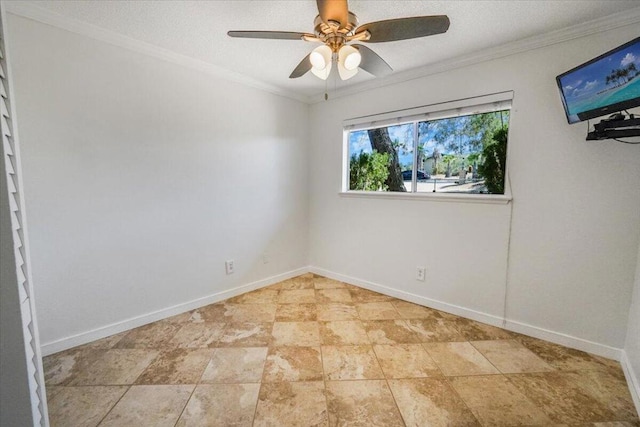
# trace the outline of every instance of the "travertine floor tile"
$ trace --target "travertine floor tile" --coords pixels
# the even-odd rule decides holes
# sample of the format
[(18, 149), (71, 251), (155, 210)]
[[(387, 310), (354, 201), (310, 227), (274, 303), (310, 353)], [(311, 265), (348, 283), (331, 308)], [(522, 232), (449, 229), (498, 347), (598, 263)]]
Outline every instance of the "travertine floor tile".
[(313, 289), (314, 287), (313, 278), (299, 276), (294, 278), (286, 280), (281, 283), (280, 290), (288, 290), (309, 289)]
[(530, 401), (512, 384), (504, 376), (498, 375), (490, 376), (458, 377), (449, 379), (453, 387), (462, 398), (478, 420), (484, 425), (491, 426), (528, 426), (535, 425), (548, 426), (554, 424), (541, 409)]
[(72, 385), (122, 385), (133, 384), (138, 377), (156, 357), (160, 353), (156, 350), (136, 349), (112, 349), (102, 353), (104, 354), (81, 373), (76, 376), (71, 382)]
[(455, 426), (459, 427), (474, 426), (480, 427), (479, 423), (464, 402), (444, 379), (431, 378), (427, 379), (412, 379), (390, 380), (389, 385), (399, 409), (407, 426), (414, 427), (430, 426), (437, 427)]
[(195, 386), (191, 385), (142, 385), (131, 387), (111, 411), (100, 425), (100, 427), (123, 427), (127, 426), (136, 427), (144, 426), (165, 427), (173, 427), (185, 406)]
[(363, 324), (358, 320), (353, 320), (350, 321), (320, 322), (320, 330), (321, 340), (323, 345), (357, 345), (362, 344), (366, 345), (371, 344)]
[(155, 349), (168, 347), (170, 341), (178, 331), (181, 325), (165, 321), (160, 321), (136, 328), (127, 333), (113, 348), (136, 348), (140, 349), (149, 348)]
[(226, 327), (222, 336), (218, 341), (216, 345), (219, 347), (267, 347), (271, 340), (271, 331), (274, 323), (264, 322), (259, 323), (246, 323), (230, 324)]
[(317, 321), (317, 311), (316, 304), (307, 303), (305, 304), (278, 304), (275, 319), (277, 321)]
[[(392, 302), (392, 303), (401, 316), (405, 319), (424, 319), (431, 318), (435, 316), (440, 316), (437, 314), (442, 314), (442, 312), (426, 307), (408, 302), (395, 299)], [(451, 314), (446, 316), (452, 316)]]
[(442, 376), (442, 375), (436, 364), (423, 347), (419, 344), (396, 344), (394, 345), (374, 345), (373, 347), (386, 378), (415, 378), (435, 376)]
[(515, 339), (520, 342), (527, 348), (554, 368), (561, 370), (579, 370), (600, 369), (605, 366), (598, 358), (585, 352), (561, 346), (553, 343), (522, 335), (518, 335)]
[(618, 361), (612, 359), (608, 359), (600, 356), (592, 355), (592, 356), (600, 366), (598, 369), (601, 370), (606, 371), (611, 374), (620, 378), (620, 379), (624, 379), (624, 372), (621, 365)]
[(296, 290), (282, 290), (279, 292), (278, 299), (278, 304), (293, 303), (316, 303), (315, 290), (313, 289), (298, 289)]
[(169, 343), (169, 347), (192, 348), (203, 348), (214, 347), (217, 340), (222, 336), (226, 323), (212, 322), (192, 323), (188, 322), (184, 323)]
[(320, 346), (320, 338), (318, 322), (275, 322), (273, 326), (271, 346)]
[(352, 299), (349, 290), (342, 288), (336, 288), (334, 289), (324, 289), (316, 290), (316, 301), (319, 303), (351, 303)]
[(372, 291), (366, 289), (358, 288), (351, 288), (350, 290), (352, 297), (352, 301), (356, 303), (378, 302), (391, 301), (395, 298)]
[(363, 322), (369, 338), (373, 343), (380, 344), (418, 343), (420, 342), (420, 336), (410, 328), (404, 320), (377, 320), (375, 321), (367, 321)]
[(267, 347), (248, 347), (246, 348), (219, 348), (213, 351), (213, 355), (206, 368), (201, 378), (201, 382), (206, 383), (255, 383), (260, 382), (262, 376), (267, 353)]
[(445, 319), (436, 315), (429, 318), (419, 319), (409, 319), (405, 320), (410, 330), (416, 333), (420, 342), (446, 342), (467, 341), (464, 337), (453, 325), (453, 321)]
[(604, 370), (587, 370), (579, 372), (562, 372), (509, 376), (510, 380), (525, 394), (533, 401), (538, 403), (551, 418), (560, 422), (568, 423), (577, 421), (586, 422), (599, 422), (609, 420), (640, 422), (627, 386), (624, 380)]
[(356, 304), (356, 308), (361, 319), (364, 320), (386, 320), (399, 319), (401, 316), (395, 309), (391, 302), (372, 302), (370, 303), (360, 303)]
[(113, 348), (129, 331), (125, 331), (120, 333), (109, 336), (74, 348), (76, 350), (105, 350)]
[(79, 387), (58, 387), (54, 397), (48, 399), (48, 404), (49, 418), (51, 427), (65, 427), (69, 426), (80, 427), (95, 427), (104, 417), (128, 389), (128, 386), (83, 386)]
[(612, 419), (618, 420), (640, 422), (630, 392), (624, 377), (621, 378), (616, 375), (604, 370), (584, 371), (577, 382), (601, 404), (609, 409), (613, 414)]
[(204, 322), (217, 322), (226, 323), (230, 322), (237, 323), (247, 323), (272, 322), (275, 320), (276, 304), (267, 303), (259, 304), (235, 304), (224, 302), (206, 306), (197, 310), (195, 315), (198, 315)]
[(320, 347), (274, 347), (269, 350), (264, 371), (263, 382), (279, 382), (302, 381), (321, 381), (323, 378), (323, 369), (321, 359)]
[(50, 385), (48, 384), (47, 383), (45, 392), (47, 401), (51, 401), (54, 397), (63, 387), (63, 386)]
[(226, 322), (243, 323), (272, 322), (275, 320), (275, 314), (277, 306), (274, 302), (273, 304), (267, 303), (263, 303), (259, 304), (226, 304)]
[(615, 420), (613, 411), (603, 402), (602, 402), (585, 387), (581, 380), (582, 376), (585, 372), (557, 372), (511, 375), (507, 376), (512, 383), (525, 395), (536, 404), (556, 423), (574, 424), (610, 420)]
[(494, 340), (497, 339), (513, 339), (517, 334), (489, 325), (468, 319), (457, 317), (456, 320), (456, 326), (465, 338), (470, 341)]
[(104, 350), (96, 350), (86, 349), (78, 350), (74, 348), (48, 356), (43, 358), (43, 366), (45, 381), (46, 385), (67, 385), (76, 379), (77, 376), (82, 375), (90, 365), (103, 356)]
[(499, 372), (485, 357), (468, 342), (451, 342), (449, 343), (433, 343), (423, 344), (428, 353), (434, 360), (445, 376), (450, 376), (474, 375), (491, 374), (498, 374)]
[(470, 343), (477, 349), (499, 370), (503, 373), (544, 372), (555, 370), (532, 352), (514, 340), (491, 340), (489, 341), (474, 341)]
[(107, 426), (233, 426), (244, 426), (403, 425), (418, 426), (532, 425), (566, 427), (640, 427), (640, 423), (621, 366), (617, 362), (511, 332), (309, 273), (217, 303), (43, 358), (52, 427), (94, 425), (102, 420)]
[[(206, 306), (189, 312), (189, 318), (186, 322), (195, 323), (201, 323), (206, 322), (204, 318), (203, 313), (206, 307), (210, 306)], [(212, 320), (209, 320), (210, 322), (215, 323), (217, 323)], [(224, 319), (220, 321), (224, 321)]]
[(273, 304), (276, 303), (278, 295), (279, 290), (269, 289), (265, 289), (263, 288), (240, 295), (227, 300), (226, 301), (230, 303), (249, 304), (264, 304), (269, 303)]
[(367, 381), (335, 381), (327, 382), (327, 398), (329, 413), (329, 426), (369, 427), (373, 426), (398, 427), (405, 426), (391, 393), (385, 381), (377, 380)]
[(205, 322), (222, 323), (229, 322), (230, 320), (227, 314), (228, 311), (226, 302), (219, 302), (202, 307), (197, 309), (192, 312), (191, 321), (195, 323)]
[(260, 390), (257, 408), (253, 426), (257, 427), (270, 426), (276, 427), (281, 426), (327, 426), (328, 422), (327, 415), (326, 401), (323, 382), (296, 382), (264, 383)]
[(190, 312), (186, 312), (176, 315), (167, 318), (163, 320), (170, 323), (179, 324), (185, 323), (187, 322), (191, 322), (194, 320), (193, 315), (194, 311), (188, 311)]
[(324, 277), (317, 276), (312, 279), (313, 286), (314, 284), (315, 289), (331, 289), (344, 288), (348, 288), (348, 285), (342, 282)]
[(198, 382), (211, 358), (214, 350), (206, 349), (175, 349), (162, 352), (147, 368), (136, 381), (136, 384), (194, 384)]
[(240, 427), (248, 427), (252, 426), (260, 385), (256, 384), (200, 384), (196, 388), (176, 426), (177, 427), (199, 426), (216, 427), (225, 427), (229, 426)]
[(623, 421), (621, 422), (607, 422), (593, 423), (592, 427), (640, 427), (640, 422), (633, 422)]
[(325, 376), (326, 380), (345, 380), (368, 379), (378, 379), (385, 378), (371, 346), (322, 346), (322, 358)]
[(331, 303), (327, 304), (317, 304), (317, 319), (320, 321), (330, 321), (353, 320), (358, 319), (358, 315), (355, 307), (351, 304), (339, 303)]

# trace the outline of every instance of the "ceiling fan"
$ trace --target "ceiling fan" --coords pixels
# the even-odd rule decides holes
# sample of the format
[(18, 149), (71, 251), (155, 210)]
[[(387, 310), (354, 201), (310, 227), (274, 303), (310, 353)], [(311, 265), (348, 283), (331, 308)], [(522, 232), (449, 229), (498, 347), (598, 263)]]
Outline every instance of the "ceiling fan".
[(348, 10), (348, 0), (316, 0), (319, 13), (314, 22), (314, 33), (275, 31), (231, 31), (227, 33), (230, 37), (287, 40), (299, 40), (323, 43), (304, 58), (291, 73), (290, 78), (298, 78), (310, 71), (319, 78), (326, 80), (331, 72), (332, 64), (336, 64), (341, 79), (346, 80), (354, 76), (360, 68), (375, 76), (384, 76), (392, 73), (392, 68), (376, 53), (362, 44), (356, 44), (352, 42), (362, 42), (373, 43), (395, 41), (429, 36), (446, 32), (450, 24), (449, 18), (445, 15), (412, 17), (392, 19), (368, 23), (358, 26), (357, 16)]

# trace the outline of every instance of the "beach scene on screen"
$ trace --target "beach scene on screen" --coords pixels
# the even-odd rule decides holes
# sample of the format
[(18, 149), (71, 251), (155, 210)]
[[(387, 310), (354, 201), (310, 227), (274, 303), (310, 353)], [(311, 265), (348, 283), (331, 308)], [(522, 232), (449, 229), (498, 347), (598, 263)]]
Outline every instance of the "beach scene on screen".
[(621, 50), (561, 77), (560, 81), (570, 119), (578, 120), (578, 114), (583, 112), (592, 110), (631, 99), (640, 97), (640, 41)]

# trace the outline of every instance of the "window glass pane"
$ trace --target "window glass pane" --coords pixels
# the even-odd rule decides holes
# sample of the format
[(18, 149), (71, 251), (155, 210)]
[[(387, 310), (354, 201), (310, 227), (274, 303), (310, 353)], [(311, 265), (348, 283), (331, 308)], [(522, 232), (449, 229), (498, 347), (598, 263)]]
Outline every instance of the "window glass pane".
[[(414, 140), (414, 123), (355, 131), (350, 132), (348, 137), (349, 173), (349, 189), (360, 191), (395, 191), (400, 192), (411, 191), (411, 171), (413, 166)], [(409, 170), (408, 182), (403, 178)]]
[(489, 194), (504, 194), (504, 177), (506, 165), (506, 152), (509, 117), (509, 110), (449, 118), (418, 123), (418, 170), (423, 172), (423, 180), (418, 179), (417, 192), (444, 192)]

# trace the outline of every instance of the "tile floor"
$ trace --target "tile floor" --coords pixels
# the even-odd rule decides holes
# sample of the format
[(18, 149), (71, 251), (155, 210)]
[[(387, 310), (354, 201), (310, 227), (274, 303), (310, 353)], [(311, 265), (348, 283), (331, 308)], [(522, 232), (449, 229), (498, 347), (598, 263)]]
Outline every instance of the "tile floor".
[(44, 362), (51, 426), (368, 426), (509, 426), (513, 425), (631, 427), (640, 424), (619, 363), (406, 302), (325, 278), (309, 274), (44, 358)]

